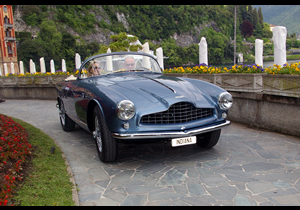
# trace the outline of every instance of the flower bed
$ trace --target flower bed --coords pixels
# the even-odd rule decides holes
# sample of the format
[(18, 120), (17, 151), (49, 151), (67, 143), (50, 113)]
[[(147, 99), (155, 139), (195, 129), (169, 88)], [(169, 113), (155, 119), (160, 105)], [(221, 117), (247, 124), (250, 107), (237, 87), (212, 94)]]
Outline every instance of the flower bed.
[(9, 200), (13, 197), (13, 193), (16, 186), (16, 181), (21, 181), (23, 177), (22, 170), (22, 165), (25, 161), (25, 158), (31, 154), (31, 146), (28, 141), (28, 137), (27, 133), (23, 127), (19, 124), (15, 122), (10, 118), (2, 115), (0, 115), (0, 206), (5, 206), (9, 203), (10, 204)]
[(196, 74), (209, 74), (230, 73), (256, 73), (277, 74), (283, 74), (300, 75), (300, 64), (298, 63), (293, 63), (289, 64), (287, 63), (282, 66), (274, 64), (273, 67), (269, 66), (270, 67), (263, 68), (260, 66), (256, 64), (249, 65), (245, 65), (239, 64), (241, 65), (235, 65), (230, 68), (224, 67), (218, 67), (208, 66), (204, 64), (200, 64), (193, 67), (177, 67), (166, 69), (162, 72), (166, 74), (169, 73), (176, 73), (183, 74), (187, 73)]
[(49, 76), (53, 75), (51, 76), (56, 75), (70, 75), (70, 73), (68, 72), (64, 72), (61, 70), (59, 70), (54, 73), (47, 72), (45, 73), (37, 72), (33, 74), (31, 73), (26, 72), (25, 74), (14, 74), (10, 73), (5, 75), (5, 76), (2, 75), (2, 77), (26, 77), (39, 76)]

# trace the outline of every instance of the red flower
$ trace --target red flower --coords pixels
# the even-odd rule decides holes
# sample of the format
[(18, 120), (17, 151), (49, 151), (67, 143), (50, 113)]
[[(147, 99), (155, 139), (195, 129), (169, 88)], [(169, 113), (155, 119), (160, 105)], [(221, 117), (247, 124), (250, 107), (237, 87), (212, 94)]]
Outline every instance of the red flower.
[[(25, 161), (26, 156), (31, 154), (31, 146), (28, 142), (28, 136), (26, 130), (19, 124), (15, 122), (10, 118), (2, 115), (0, 115), (0, 177), (0, 206), (6, 206), (9, 201), (13, 196), (13, 190), (15, 186), (16, 177), (20, 181), (22, 175), (19, 174), (20, 168)], [(7, 164), (9, 159), (9, 162), (16, 164)], [(5, 168), (1, 166), (6, 165)]]

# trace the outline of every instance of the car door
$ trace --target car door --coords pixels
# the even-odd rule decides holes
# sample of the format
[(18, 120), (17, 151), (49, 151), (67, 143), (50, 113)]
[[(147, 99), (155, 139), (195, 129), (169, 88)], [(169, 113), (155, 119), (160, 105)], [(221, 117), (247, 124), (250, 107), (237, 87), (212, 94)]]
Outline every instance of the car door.
[(78, 120), (85, 124), (87, 123), (87, 110), (89, 101), (92, 100), (93, 96), (92, 91), (94, 85), (94, 81), (93, 77), (89, 77), (86, 71), (87, 67), (88, 66), (83, 66), (81, 72), (82, 70), (82, 72), (81, 76), (77, 79), (77, 83), (74, 87), (74, 105), (76, 116)]

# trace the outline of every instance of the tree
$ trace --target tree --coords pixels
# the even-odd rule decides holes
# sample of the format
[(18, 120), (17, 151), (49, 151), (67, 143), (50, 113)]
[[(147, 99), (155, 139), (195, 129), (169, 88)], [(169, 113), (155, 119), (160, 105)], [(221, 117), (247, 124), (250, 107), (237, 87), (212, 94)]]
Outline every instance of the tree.
[(40, 57), (43, 57), (48, 55), (44, 47), (35, 39), (25, 39), (27, 40), (23, 41), (18, 49), (18, 59), (19, 61), (23, 61), (25, 71), (29, 71), (29, 62), (31, 58), (36, 65), (36, 67), (37, 71), (41, 70), (40, 69), (39, 61)]
[(253, 17), (252, 19), (253, 14), (252, 16), (253, 10), (252, 12), (253, 8), (252, 10), (252, 5), (247, 5), (247, 11), (246, 15), (245, 20), (250, 22), (252, 25), (253, 27)]
[(252, 12), (252, 24), (254, 29), (256, 29), (259, 23), (258, 16), (258, 14), (256, 8), (254, 8)]
[(142, 45), (130, 45), (131, 42), (134, 42), (138, 40), (138, 37), (134, 36), (132, 37), (126, 36), (128, 35), (124, 32), (122, 32), (116, 35), (112, 35), (109, 37), (113, 40), (112, 41), (109, 46), (104, 45), (100, 47), (100, 49), (96, 54), (106, 53), (108, 48), (112, 49), (111, 50), (111, 52), (130, 51), (139, 51), (137, 50), (142, 49)]
[(210, 27), (203, 30), (200, 34), (199, 38), (203, 36), (205, 37), (207, 42), (208, 48), (208, 62), (211, 63), (223, 63), (225, 60), (225, 48), (228, 41), (229, 41), (227, 37), (223, 34), (215, 31)]
[(253, 32), (253, 28), (252, 24), (248, 21), (244, 21), (241, 25), (241, 32), (244, 37), (249, 37), (251, 36)]
[(263, 27), (263, 16), (261, 7), (259, 7), (258, 12), (258, 20), (259, 24)]

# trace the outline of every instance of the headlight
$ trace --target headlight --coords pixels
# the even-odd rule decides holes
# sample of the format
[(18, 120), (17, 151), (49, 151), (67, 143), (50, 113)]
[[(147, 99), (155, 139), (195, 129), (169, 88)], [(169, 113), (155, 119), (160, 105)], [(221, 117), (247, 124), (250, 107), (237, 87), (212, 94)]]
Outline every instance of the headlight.
[(127, 100), (125, 100), (121, 101), (117, 106), (117, 110), (116, 108), (117, 114), (117, 116), (122, 120), (128, 120), (132, 118), (135, 114), (135, 107), (133, 103), (131, 101)]
[(220, 108), (224, 110), (228, 110), (232, 105), (233, 101), (232, 95), (227, 92), (224, 92), (220, 94), (218, 101)]

